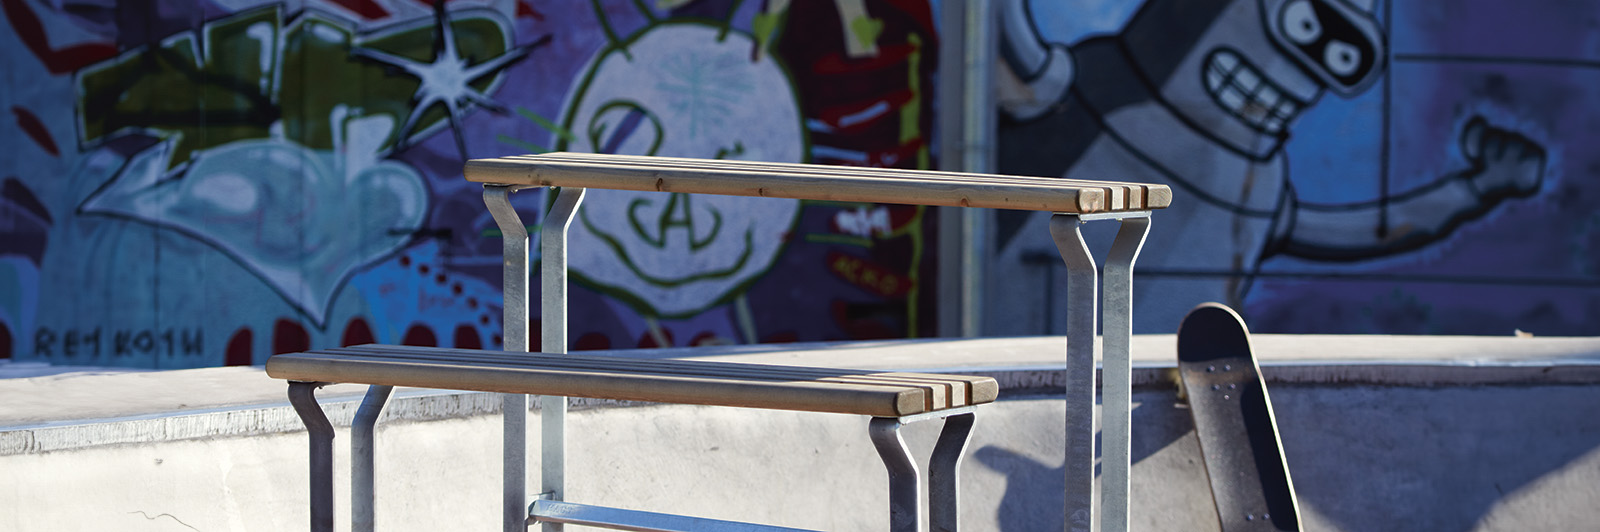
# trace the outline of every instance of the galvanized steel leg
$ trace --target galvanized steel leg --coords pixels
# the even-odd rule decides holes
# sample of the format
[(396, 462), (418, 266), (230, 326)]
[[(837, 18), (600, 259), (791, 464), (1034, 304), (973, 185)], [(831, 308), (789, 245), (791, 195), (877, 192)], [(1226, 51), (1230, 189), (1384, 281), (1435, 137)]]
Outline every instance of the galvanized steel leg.
[(392, 386), (375, 385), (370, 386), (353, 420), (351, 430), (351, 492), (352, 532), (373, 532), (375, 528), (374, 488), (375, 450), (374, 430), (376, 422), (392, 391)]
[[(509, 194), (515, 190), (511, 186), (484, 185), (484, 202), (502, 232), (503, 240), (503, 322), (502, 347), (505, 351), (528, 352), (528, 232), (509, 200)], [(526, 492), (526, 447), (528, 400), (525, 394), (502, 394), (503, 423), (503, 493), (502, 512), (503, 532), (526, 532), (526, 505), (528, 500)]]
[(1119, 231), (1106, 257), (1104, 285), (1104, 342), (1102, 360), (1102, 407), (1101, 456), (1102, 472), (1101, 531), (1106, 532), (1126, 532), (1130, 527), (1129, 508), (1131, 462), (1131, 372), (1130, 349), (1132, 314), (1132, 269), (1149, 231), (1150, 217), (1122, 217)]
[[(558, 188), (558, 196), (544, 220), (541, 231), (541, 350), (546, 353), (567, 353), (567, 339), (567, 238), (568, 230), (584, 197), (585, 188)], [(541, 412), (541, 500), (564, 501), (565, 453), (565, 417), (567, 409), (567, 398), (563, 396), (542, 396), (540, 400)], [(546, 522), (541, 524), (543, 532), (558, 532), (563, 529), (563, 524)]]
[(1098, 298), (1098, 269), (1080, 231), (1081, 221), (1077, 215), (1057, 214), (1052, 217), (1050, 227), (1053, 239), (1068, 269), (1068, 344), (1065, 377), (1066, 398), (1065, 529), (1070, 532), (1088, 532), (1093, 528), (1094, 452), (1095, 353), (1094, 345)]
[(308, 382), (292, 381), (289, 385), (288, 395), (291, 404), (307, 428), (309, 439), (309, 483), (310, 531), (315, 532), (332, 532), (334, 518), (333, 503), (333, 457), (332, 444), (334, 436), (333, 428), (315, 398), (315, 390), (327, 384), (320, 382)]
[(929, 519), (931, 532), (956, 532), (959, 525), (959, 469), (975, 420), (973, 412), (948, 417), (930, 458), (929, 469)]
[(889, 473), (890, 532), (918, 532), (920, 527), (919, 519), (921, 512), (920, 474), (900, 433), (901, 421), (895, 418), (874, 417), (869, 423), (869, 434)]

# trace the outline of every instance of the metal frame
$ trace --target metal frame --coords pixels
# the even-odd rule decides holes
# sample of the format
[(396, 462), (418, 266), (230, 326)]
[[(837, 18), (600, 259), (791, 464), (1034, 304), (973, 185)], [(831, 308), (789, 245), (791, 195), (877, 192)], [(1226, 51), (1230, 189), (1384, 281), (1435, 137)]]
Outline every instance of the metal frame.
[[(898, 418), (873, 418), (869, 423), (869, 435), (889, 471), (891, 528), (892, 532), (918, 532), (921, 526), (921, 501), (930, 500), (930, 530), (952, 532), (958, 529), (958, 470), (975, 421), (973, 406)], [(537, 501), (526, 507), (525, 396), (507, 396), (505, 414), (505, 532), (524, 530), (532, 522), (540, 522), (542, 532), (560, 532), (569, 520), (549, 513), (582, 509), (604, 515), (626, 516), (629, 530), (674, 530), (663, 523), (661, 528), (649, 528), (655, 517), (664, 515), (564, 503), (566, 397), (541, 396), (541, 491)], [(541, 226), (541, 351), (548, 353), (566, 353), (567, 321), (567, 233), (584, 196), (585, 188), (556, 188), (557, 195)], [(505, 237), (504, 251), (505, 351), (527, 351), (527, 230), (509, 201), (509, 194), (521, 187), (485, 185), (484, 200)], [(928, 419), (947, 420), (929, 462), (929, 497), (923, 496), (919, 472), (898, 432), (902, 425)], [(604, 520), (584, 521), (585, 525), (604, 526)]]
[[(930, 532), (953, 532), (959, 529), (958, 471), (975, 419), (973, 406), (918, 415), (897, 418), (873, 417), (869, 423), (869, 435), (889, 474), (890, 532), (918, 532), (921, 528), (922, 503), (928, 501), (929, 527)], [(923, 495), (919, 470), (899, 431), (902, 426), (918, 421), (945, 418), (945, 423), (930, 458), (927, 497)]]
[(309, 489), (310, 531), (315, 532), (332, 532), (334, 519), (332, 470), (333, 460), (332, 444), (335, 430), (315, 398), (315, 390), (329, 383), (293, 381), (289, 384), (288, 394), (291, 405), (307, 428), (309, 439)]
[(375, 528), (374, 482), (375, 460), (375, 425), (387, 400), (393, 391), (393, 386), (373, 385), (368, 390), (352, 422), (351, 433), (351, 492), (352, 532), (373, 532)]
[[(959, 470), (975, 421), (975, 407), (969, 406), (909, 416), (871, 418), (867, 431), (890, 476), (890, 516), (892, 532), (920, 532), (923, 501), (927, 501), (931, 532), (953, 532), (959, 528)], [(566, 397), (541, 397), (542, 455), (541, 493), (530, 506), (526, 491), (527, 395), (504, 394), (503, 528), (506, 532), (525, 531), (532, 522), (540, 522), (542, 532), (561, 531), (564, 523), (611, 524), (623, 530), (701, 530), (710, 525), (735, 527), (728, 530), (793, 530), (754, 524), (727, 522), (573, 504), (563, 502)], [(542, 352), (565, 353), (567, 321), (567, 232), (584, 195), (584, 188), (560, 188), (541, 229)], [(504, 235), (504, 351), (528, 352), (528, 232), (509, 200), (510, 194), (527, 186), (485, 185), (484, 201)], [(307, 427), (309, 437), (310, 527), (314, 532), (333, 531), (332, 441), (335, 431), (315, 398), (315, 390), (328, 383), (292, 381), (289, 387), (290, 402)], [(392, 391), (392, 386), (370, 386), (352, 424), (352, 531), (373, 530), (374, 427)], [(1074, 313), (1074, 338), (1093, 338), (1095, 276), (1093, 260), (1075, 226), (1090, 218), (1058, 214), (1051, 227), (1070, 269), (1076, 272), (1069, 297)], [(1119, 310), (1107, 318), (1121, 324), (1121, 360), (1126, 362), (1131, 267), (1148, 228), (1148, 219), (1127, 215), (1107, 266), (1109, 275), (1129, 280), (1108, 290), (1108, 306)], [(928, 486), (925, 497), (920, 472), (899, 432), (902, 425), (932, 419), (946, 420), (930, 458)], [(1069, 379), (1089, 375), (1088, 441), (1092, 442), (1093, 347), (1077, 343), (1069, 346), (1069, 369), (1087, 353), (1088, 372), (1073, 372)], [(1073, 501), (1073, 460), (1083, 453), (1069, 445), (1068, 500)], [(610, 515), (618, 521), (593, 520), (577, 521), (563, 516), (577, 512), (587, 516)], [(1068, 404), (1069, 440), (1084, 431), (1074, 431), (1072, 421), (1082, 415)], [(1087, 447), (1088, 480), (1092, 483), (1093, 446)], [(1082, 284), (1085, 263), (1089, 285)], [(1089, 313), (1079, 312), (1086, 299)], [(1089, 286), (1087, 300), (1082, 287)]]
[[(1069, 532), (1128, 531), (1131, 457), (1131, 362), (1129, 357), (1132, 305), (1132, 270), (1148, 234), (1150, 223), (1149, 210), (1124, 213), (1087, 215), (1055, 214), (1049, 226), (1055, 243), (1068, 269), (1068, 346), (1066, 370), (1066, 400), (1065, 529)], [(1096, 527), (1092, 499), (1094, 488), (1095, 331), (1100, 301), (1098, 268), (1081, 232), (1081, 224), (1099, 220), (1118, 220), (1121, 226), (1106, 257), (1105, 269), (1103, 370), (1102, 379), (1104, 421), (1101, 440), (1102, 488), (1100, 527)]]
[[(540, 234), (541, 256), (541, 352), (559, 354), (566, 353), (567, 311), (567, 231), (584, 196), (585, 188), (555, 189), (555, 201), (544, 218)], [(503, 350), (515, 352), (529, 352), (529, 298), (528, 235), (526, 227), (510, 202), (509, 194), (525, 187), (487, 184), (484, 188), (485, 203), (503, 234), (503, 291), (504, 297)], [(526, 532), (529, 499), (526, 492), (527, 472), (527, 395), (503, 394), (504, 435), (503, 500), (503, 528), (505, 532)], [(564, 501), (566, 396), (541, 396), (541, 479), (539, 500)], [(561, 523), (544, 523), (542, 532), (560, 532)]]

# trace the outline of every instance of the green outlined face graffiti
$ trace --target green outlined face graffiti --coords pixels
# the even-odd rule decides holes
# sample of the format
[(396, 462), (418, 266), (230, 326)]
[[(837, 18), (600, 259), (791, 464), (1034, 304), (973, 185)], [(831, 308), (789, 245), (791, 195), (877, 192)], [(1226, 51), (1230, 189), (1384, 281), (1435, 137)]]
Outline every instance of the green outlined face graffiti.
[[(568, 97), (565, 125), (576, 138), (560, 148), (574, 151), (792, 162), (802, 160), (805, 144), (792, 84), (782, 67), (769, 57), (752, 59), (753, 40), (747, 35), (697, 23), (662, 23), (647, 29), (621, 47), (609, 47), (598, 54), (589, 71)], [(592, 190), (572, 230), (575, 252), (568, 265), (577, 277), (634, 306), (643, 315), (663, 317), (689, 316), (733, 297), (772, 265), (798, 218), (798, 201)]]

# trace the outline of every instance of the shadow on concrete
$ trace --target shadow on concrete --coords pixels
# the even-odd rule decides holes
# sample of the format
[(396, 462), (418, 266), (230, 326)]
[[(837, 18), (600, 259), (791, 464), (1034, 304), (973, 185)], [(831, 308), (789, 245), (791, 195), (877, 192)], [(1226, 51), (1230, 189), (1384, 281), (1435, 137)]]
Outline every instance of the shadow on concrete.
[[(1021, 532), (1047, 530), (1062, 530), (1064, 526), (1064, 464), (1045, 464), (999, 445), (988, 445), (975, 451), (973, 455), (980, 464), (1007, 477), (1005, 492), (1001, 501), (996, 521), (1001, 532)], [(1136, 403), (1131, 414), (1133, 430), (1130, 461), (1137, 464), (1191, 432), (1193, 425), (1187, 410), (1174, 406), (1174, 394), (1170, 392), (1136, 392), (1134, 398)], [(1099, 458), (1099, 433), (1096, 437), (1096, 458)], [(1096, 476), (1100, 475), (1100, 467), (1097, 461)]]
[[(1278, 385), (1270, 393), (1306, 530), (1379, 531), (1594, 530), (1600, 507), (1600, 386), (1484, 386), (1432, 388), (1404, 387)], [(1176, 407), (1172, 391), (1136, 393), (1133, 415), (1134, 529), (1193, 530), (1215, 516), (1203, 471), (1185, 465), (1200, 462), (1188, 410)], [(1007, 477), (996, 521), (1002, 532), (1062, 530), (1064, 468), (1059, 464), (1046, 464), (1000, 445), (988, 445), (973, 452), (980, 465)], [(1174, 444), (1180, 443), (1155, 461), (1148, 458)], [(1140, 516), (1156, 509), (1166, 515)]]
[[(1308, 529), (1367, 530), (1426, 530), (1433, 531), (1594, 529), (1598, 498), (1593, 486), (1599, 467), (1580, 459), (1600, 447), (1600, 387), (1581, 386), (1409, 388), (1280, 386), (1271, 392), (1300, 506), (1323, 523), (1308, 523)], [(1522, 488), (1538, 508), (1516, 523), (1491, 523), (1491, 513)], [(1591, 489), (1585, 492), (1535, 486), (1542, 479), (1577, 474)]]

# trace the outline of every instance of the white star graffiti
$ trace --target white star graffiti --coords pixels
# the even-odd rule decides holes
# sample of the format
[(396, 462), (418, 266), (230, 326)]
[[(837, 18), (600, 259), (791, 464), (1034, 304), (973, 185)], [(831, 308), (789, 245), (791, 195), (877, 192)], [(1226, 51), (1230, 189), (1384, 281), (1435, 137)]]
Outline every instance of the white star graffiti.
[(500, 55), (474, 65), (468, 65), (468, 59), (460, 55), (443, 0), (434, 3), (436, 23), (434, 51), (435, 57), (431, 64), (368, 48), (353, 48), (353, 54), (401, 69), (421, 82), (414, 94), (412, 110), (399, 130), (395, 151), (400, 151), (408, 145), (413, 129), (424, 113), (436, 105), (445, 105), (459, 153), (464, 160), (468, 158), (461, 122), (470, 108), (475, 105), (499, 114), (506, 114), (507, 108), (469, 85), (484, 76), (494, 74), (527, 56), (533, 49), (550, 42), (551, 36), (547, 35), (534, 42), (513, 48)]

